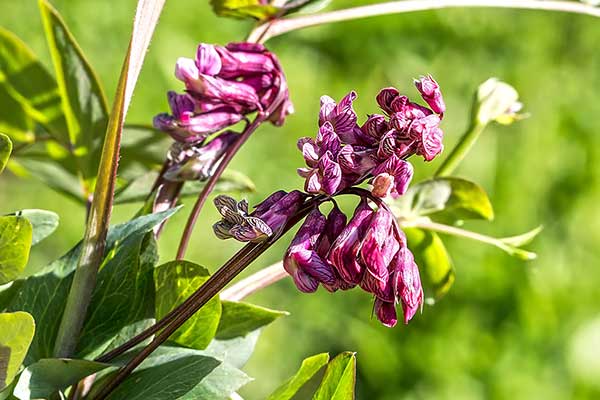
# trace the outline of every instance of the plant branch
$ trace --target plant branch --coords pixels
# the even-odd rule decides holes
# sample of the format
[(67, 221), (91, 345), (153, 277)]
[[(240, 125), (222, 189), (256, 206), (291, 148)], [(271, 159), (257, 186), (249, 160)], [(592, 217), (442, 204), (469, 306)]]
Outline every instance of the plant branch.
[(459, 140), (457, 144), (450, 153), (444, 160), (435, 173), (433, 177), (442, 177), (451, 175), (473, 146), (487, 125), (475, 122), (471, 124), (467, 130)]
[(103, 400), (146, 358), (163, 343), (182, 325), (205, 304), (216, 295), (233, 279), (296, 224), (301, 220), (317, 205), (326, 200), (323, 196), (317, 196), (306, 201), (304, 205), (288, 222), (280, 231), (265, 241), (257, 243), (249, 243), (240, 250), (226, 263), (219, 269), (195, 292), (185, 301), (186, 305), (182, 308), (178, 307), (179, 311), (171, 317), (171, 321), (157, 335), (148, 346), (143, 349), (122, 368), (118, 371), (116, 376), (105, 385), (96, 396), (94, 400)]
[(318, 25), (383, 15), (404, 13), (439, 9), (464, 7), (525, 9), (564, 12), (600, 17), (600, 9), (589, 5), (574, 1), (536, 0), (404, 0), (376, 4), (302, 16), (297, 16), (266, 23), (255, 28), (248, 37), (249, 41), (264, 42), (273, 37), (292, 31)]

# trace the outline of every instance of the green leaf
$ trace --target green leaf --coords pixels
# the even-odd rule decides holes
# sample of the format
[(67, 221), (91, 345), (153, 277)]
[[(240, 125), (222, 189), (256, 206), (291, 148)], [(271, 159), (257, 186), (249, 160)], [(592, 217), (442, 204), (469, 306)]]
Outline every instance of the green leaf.
[(0, 174), (3, 171), (9, 158), (12, 151), (12, 143), (9, 137), (1, 133), (0, 134)]
[[(158, 172), (154, 171), (150, 171), (135, 179), (119, 190), (115, 197), (115, 204), (122, 204), (145, 201), (152, 187), (158, 176)], [(217, 183), (213, 192), (219, 193), (230, 192), (238, 192), (240, 193), (251, 192), (255, 190), (255, 185), (249, 178), (240, 172), (234, 171), (226, 170)], [(185, 185), (181, 193), (181, 197), (188, 197), (197, 196), (204, 188), (206, 182), (194, 181), (188, 181)]]
[(18, 372), (27, 352), (34, 335), (35, 327), (35, 322), (32, 316), (25, 312), (17, 312), (13, 313), (0, 313), (0, 391), (11, 383)]
[(269, 19), (278, 14), (281, 9), (274, 6), (261, 4), (260, 0), (211, 0), (210, 3), (215, 13), (220, 16), (239, 18), (253, 18), (262, 21)]
[(0, 218), (0, 284), (4, 284), (18, 278), (25, 268), (28, 260), (32, 239), (32, 227), (30, 223), (26, 218), (14, 216), (5, 216)]
[(154, 317), (154, 285), (152, 275), (154, 267), (158, 260), (156, 245), (153, 235), (142, 232), (128, 237), (116, 243), (103, 262), (97, 278), (97, 284), (93, 293), (87, 317), (80, 335), (77, 348), (78, 357), (94, 358), (104, 352), (123, 328), (135, 322)]
[[(137, 370), (140, 371), (158, 367), (165, 368), (164, 366), (182, 358), (195, 357), (210, 357), (219, 361), (220, 365), (215, 368), (185, 395), (179, 398), (181, 400), (196, 400), (200, 399), (213, 400), (224, 400), (229, 399), (230, 395), (251, 380), (247, 375), (230, 362), (230, 357), (237, 357), (238, 346), (229, 347), (226, 351), (218, 350), (218, 356), (214, 355), (212, 349), (200, 350), (166, 345), (160, 347), (141, 363)], [(131, 351), (126, 353), (111, 362), (119, 365), (123, 365), (138, 351)], [(104, 379), (110, 379), (110, 374)], [(99, 387), (103, 382), (98, 382)]]
[(292, 398), (304, 384), (306, 384), (321, 368), (329, 362), (329, 356), (327, 353), (323, 353), (304, 359), (300, 368), (296, 374), (290, 378), (270, 395), (267, 400), (288, 400)]
[(34, 122), (26, 113), (21, 106), (9, 93), (7, 89), (4, 85), (0, 84), (0, 130), (9, 136), (14, 142), (33, 142), (35, 138), (33, 131), (34, 129)]
[(479, 185), (464, 179), (453, 177), (441, 177), (418, 183), (409, 189), (405, 196), (400, 197), (394, 205), (399, 209), (402, 216), (407, 213), (413, 216), (429, 216), (433, 219), (450, 220), (454, 221), (466, 219), (481, 219), (492, 220), (494, 215), (492, 206), (486, 193)]
[(29, 366), (21, 373), (13, 393), (19, 400), (42, 399), (50, 398), (52, 394), (64, 389), (78, 382), (82, 379), (90, 375), (100, 371), (110, 366), (110, 365), (87, 360), (71, 359), (42, 359)]
[(247, 363), (255, 349), (260, 334), (260, 330), (256, 330), (246, 335), (246, 336), (223, 340), (214, 338), (207, 348), (203, 352), (207, 355), (209, 355), (237, 368), (242, 368)]
[(431, 304), (444, 295), (451, 287), (455, 280), (455, 270), (451, 259), (445, 247), (441, 238), (434, 232), (413, 228), (404, 228), (407, 239), (408, 247), (414, 255), (417, 264), (421, 272), (421, 278), (427, 302)]
[[(184, 261), (172, 261), (156, 268), (154, 272), (154, 279), (156, 290), (156, 317), (160, 319), (181, 303), (209, 279), (209, 273), (207, 269), (199, 265)], [(197, 349), (205, 349), (215, 335), (221, 315), (221, 304), (218, 297), (214, 297), (172, 335), (170, 339), (181, 345)]]
[(228, 339), (240, 336), (244, 336), (250, 332), (269, 324), (278, 318), (290, 314), (284, 311), (278, 311), (243, 302), (226, 301), (222, 301), (222, 314), (218, 326), (216, 337), (220, 339)]
[(119, 399), (138, 400), (163, 400), (180, 399), (193, 389), (212, 371), (221, 363), (214, 358), (198, 355), (191, 355), (148, 368), (138, 370), (130, 375), (108, 398), (115, 400)]
[(34, 245), (45, 239), (55, 231), (59, 223), (59, 217), (56, 213), (49, 211), (37, 209), (25, 209), (27, 210), (22, 210), (15, 213), (16, 216), (23, 217), (27, 219), (31, 223), (33, 231), (32, 234), (32, 245)]
[[(28, 365), (42, 358), (52, 358), (53, 349), (60, 321), (71, 285), (73, 273), (81, 253), (81, 244), (79, 244), (64, 256), (50, 264), (37, 274), (29, 277), (20, 283), (16, 291), (11, 291), (12, 297), (7, 307), (7, 311), (27, 311), (34, 317), (39, 326), (24, 363)], [(115, 226), (109, 230), (107, 240), (107, 248), (106, 252), (111, 260), (115, 258), (117, 247), (123, 249), (123, 242), (132, 243), (130, 237), (143, 237), (157, 225), (177, 211), (177, 208), (163, 212), (142, 216), (126, 223)], [(117, 335), (121, 332), (118, 324), (127, 324), (126, 320), (141, 314), (140, 310), (126, 310), (134, 304), (120, 304), (131, 300), (131, 296), (136, 296), (137, 304), (139, 294), (132, 293), (124, 297), (120, 294), (115, 293), (107, 304), (115, 306), (115, 310), (108, 309), (98, 310), (104, 315), (115, 313), (115, 327), (102, 327), (103, 330), (112, 331)], [(92, 341), (98, 341), (104, 346), (110, 345), (114, 341), (106, 337), (106, 331), (98, 332), (97, 338), (89, 321), (97, 321), (96, 317), (91, 316), (86, 322), (86, 326), (90, 334), (82, 338), (83, 343), (93, 347)], [(107, 276), (99, 274), (99, 286), (101, 280), (106, 281), (101, 285), (106, 285), (111, 283)], [(135, 282), (143, 281), (146, 277), (142, 275)], [(135, 263), (137, 270), (146, 268)], [(151, 305), (154, 297), (145, 300)], [(107, 320), (100, 323), (110, 324), (113, 320)]]
[(323, 379), (312, 400), (354, 400), (354, 390), (356, 379), (356, 360), (355, 353), (351, 352), (344, 352), (335, 357), (328, 365)]
[[(45, 127), (50, 134), (63, 143), (69, 144), (66, 122), (62, 111), (60, 95), (55, 80), (35, 55), (22, 40), (7, 30), (0, 28), (0, 85), (21, 109), (24, 115)], [(7, 109), (0, 107), (0, 119), (4, 120), (6, 116), (10, 117)]]
[(108, 118), (108, 109), (106, 99), (96, 75), (59, 13), (45, 0), (40, 0), (39, 4), (47, 40), (55, 70), (57, 82), (62, 101), (62, 107), (66, 121), (69, 140), (73, 147), (84, 180), (88, 186), (87, 192), (91, 192), (99, 161), (102, 142), (107, 126)]

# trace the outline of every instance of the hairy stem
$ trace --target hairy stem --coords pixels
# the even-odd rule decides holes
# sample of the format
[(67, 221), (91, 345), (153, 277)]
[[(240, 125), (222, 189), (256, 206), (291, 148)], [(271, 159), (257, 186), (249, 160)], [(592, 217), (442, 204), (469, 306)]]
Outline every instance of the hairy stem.
[(94, 399), (99, 400), (104, 399), (145, 359), (157, 348), (163, 343), (182, 325), (205, 304), (216, 295), (233, 279), (296, 224), (301, 220), (316, 206), (325, 200), (322, 196), (317, 196), (306, 201), (304, 205), (287, 223), (282, 230), (265, 241), (257, 243), (249, 243), (240, 250), (226, 263), (218, 270), (193, 294), (186, 301), (185, 307), (180, 308), (176, 314), (171, 316), (171, 320), (156, 336), (149, 345), (144, 348), (123, 367), (118, 371), (117, 375), (104, 386)]
[(540, 10), (564, 12), (600, 17), (600, 9), (575, 1), (531, 0), (402, 0), (357, 7), (316, 14), (286, 18), (263, 24), (254, 29), (248, 37), (249, 41), (264, 42), (273, 37), (295, 30), (331, 23), (383, 15), (449, 8), (469, 7), (488, 8), (506, 8)]
[(450, 176), (456, 168), (465, 157), (466, 155), (471, 149), (487, 125), (479, 123), (473, 123), (467, 130), (459, 140), (458, 144), (453, 149), (450, 154), (446, 157), (434, 175), (436, 177)]

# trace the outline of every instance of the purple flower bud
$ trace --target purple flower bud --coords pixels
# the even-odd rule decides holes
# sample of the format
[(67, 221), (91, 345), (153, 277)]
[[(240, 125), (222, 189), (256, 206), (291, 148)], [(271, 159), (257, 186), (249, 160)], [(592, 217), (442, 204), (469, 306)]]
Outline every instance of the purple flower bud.
[(406, 324), (412, 319), (416, 312), (421, 306), (423, 302), (423, 291), (420, 279), (419, 271), (412, 254), (407, 247), (402, 247), (397, 253), (395, 261), (395, 275), (394, 279), (396, 290), (396, 295), (400, 300), (402, 304), (404, 315), (404, 321)]
[(331, 286), (335, 285), (337, 279), (332, 267), (325, 261), (321, 257), (316, 250), (318, 240), (325, 228), (326, 222), (325, 216), (316, 208), (308, 215), (292, 241), (288, 249), (284, 258), (284, 268), (293, 278), (298, 288), (303, 291), (310, 292), (316, 290), (313, 280), (307, 279), (306, 274), (318, 282)]
[(198, 114), (192, 117), (187, 116), (183, 120), (179, 120), (168, 114), (163, 113), (154, 117), (153, 123), (154, 127), (167, 133), (172, 136), (175, 140), (188, 143), (193, 143), (205, 139), (208, 134), (219, 131), (240, 121), (242, 116), (227, 107), (220, 110), (208, 113)]
[(251, 216), (259, 218), (267, 224), (271, 228), (273, 232), (276, 232), (284, 226), (292, 216), (296, 214), (307, 195), (297, 190), (291, 192), (281, 196), (280, 192), (276, 192), (260, 204), (251, 215)]
[(194, 60), (187, 58), (182, 57), (177, 60), (175, 70), (175, 75), (177, 79), (185, 83), (189, 81), (194, 81), (198, 79), (200, 73), (196, 64)]
[(377, 197), (384, 198), (390, 195), (395, 198), (405, 193), (412, 178), (413, 174), (413, 166), (408, 162), (401, 159), (395, 155), (391, 157), (372, 171), (375, 176), (372, 182), (373, 185), (372, 194)]
[(336, 133), (341, 137), (344, 135), (352, 135), (357, 125), (357, 117), (352, 104), (356, 97), (356, 92), (350, 91), (337, 105), (331, 97), (327, 96), (321, 96), (321, 108), (319, 116), (319, 126), (323, 125), (325, 122), (329, 121), (332, 125)]
[(231, 81), (207, 75), (201, 75), (195, 80), (186, 80), (186, 86), (192, 95), (200, 101), (206, 100), (215, 102), (218, 101), (227, 104), (238, 105), (245, 108), (246, 112), (250, 112), (256, 110), (259, 104), (259, 98), (255, 90), (250, 86), (244, 83), (235, 81)]
[(178, 142), (174, 142), (169, 153), (168, 157), (172, 164), (167, 170), (164, 175), (165, 179), (172, 181), (201, 180), (205, 180), (209, 178), (219, 164), (223, 155), (232, 143), (238, 138), (238, 134), (227, 130), (212, 140), (208, 144), (201, 146), (185, 144)]
[(445, 105), (438, 83), (433, 79), (431, 75), (429, 75), (426, 77), (422, 76), (417, 80), (414, 81), (415, 85), (417, 89), (420, 93), (422, 97), (427, 103), (435, 113), (443, 115), (445, 111)]
[(379, 321), (385, 326), (390, 327), (394, 327), (397, 323), (397, 316), (394, 302), (386, 302), (376, 297), (374, 307), (374, 311)]
[(318, 243), (318, 254), (325, 260), (331, 246), (345, 227), (347, 222), (347, 217), (334, 203), (334, 206), (328, 215), (324, 229)]
[(206, 44), (201, 43), (198, 47), (197, 50), (195, 63), (200, 73), (203, 74), (213, 76), (217, 75), (221, 71), (222, 65), (222, 61), (214, 45)]
[(174, 118), (181, 121), (183, 125), (189, 123), (189, 118), (194, 114), (195, 108), (195, 103), (193, 98), (187, 94), (178, 94), (173, 91), (169, 91), (167, 94), (170, 107)]
[(400, 245), (394, 236), (392, 229), (392, 225), (394, 217), (387, 209), (380, 207), (373, 216), (364, 237), (361, 247), (360, 254), (362, 262), (366, 269), (361, 285), (366, 290), (374, 294), (379, 297), (384, 297), (388, 283), (390, 274), (389, 269), (390, 264), (399, 249)]
[(398, 97), (399, 93), (397, 89), (393, 87), (389, 87), (381, 90), (375, 99), (383, 111), (389, 115), (394, 112), (392, 108), (392, 102)]
[(353, 216), (347, 225), (340, 234), (333, 244), (328, 255), (327, 259), (334, 267), (339, 276), (349, 285), (355, 285), (361, 282), (364, 271), (364, 267), (359, 260), (359, 256), (362, 240), (373, 216), (374, 212), (369, 206), (366, 200), (362, 199), (355, 211)]
[[(345, 145), (338, 154), (338, 161), (344, 173), (353, 175), (359, 179), (364, 176), (377, 165), (377, 161), (375, 155), (374, 156), (375, 150), (359, 146)], [(354, 184), (356, 182), (350, 182), (350, 184)]]
[(220, 56), (222, 67), (220, 71), (220, 76), (227, 78), (259, 74), (270, 73), (276, 70), (274, 61), (270, 54), (263, 45), (250, 43), (231, 43), (225, 48), (221, 47), (217, 47), (217, 51)]

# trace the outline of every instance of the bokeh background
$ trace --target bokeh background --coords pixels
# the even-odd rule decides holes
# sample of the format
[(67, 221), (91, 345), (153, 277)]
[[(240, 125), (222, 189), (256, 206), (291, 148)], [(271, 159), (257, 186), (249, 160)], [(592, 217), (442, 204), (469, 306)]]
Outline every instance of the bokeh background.
[[(333, 294), (321, 290), (311, 295), (299, 294), (289, 278), (251, 297), (250, 301), (292, 313), (266, 328), (246, 371), (256, 379), (240, 392), (245, 399), (262, 399), (296, 369), (303, 357), (322, 352), (356, 351), (358, 359), (357, 399), (600, 399), (600, 248), (600, 22), (590, 17), (531, 11), (455, 9), (381, 17), (307, 29), (270, 40), (269, 47), (278, 54), (287, 74), (296, 112), (281, 129), (264, 125), (234, 160), (232, 167), (250, 175), (258, 189), (247, 197), (253, 204), (275, 190), (300, 188), (302, 181), (294, 172), (303, 161), (294, 144), (299, 136), (314, 135), (320, 96), (326, 93), (337, 99), (353, 88), (360, 94), (355, 107), (361, 117), (376, 110), (374, 98), (379, 88), (393, 84), (410, 95), (416, 96), (411, 79), (429, 72), (440, 82), (449, 108), (443, 124), (449, 149), (466, 128), (472, 94), (480, 83), (494, 75), (516, 86), (531, 117), (510, 127), (490, 126), (456, 174), (481, 183), (495, 205), (496, 221), (466, 224), (468, 228), (498, 236), (517, 234), (541, 224), (546, 228), (530, 248), (539, 253), (538, 260), (524, 263), (486, 245), (445, 237), (457, 270), (456, 284), (441, 302), (427, 307), (409, 325), (388, 329), (370, 319), (372, 300), (359, 290)], [(167, 109), (166, 90), (183, 88), (173, 75), (174, 61), (181, 56), (193, 57), (198, 42), (224, 43), (243, 39), (251, 23), (214, 17), (205, 0), (168, 1), (139, 81), (127, 122), (149, 123), (154, 115)], [(134, 1), (54, 0), (100, 77), (110, 98), (114, 92), (135, 6)], [(35, 181), (22, 181), (5, 172), (0, 181), (0, 214), (29, 207), (53, 210), (62, 216), (59, 231), (34, 249), (30, 263), (44, 263), (61, 255), (79, 240), (84, 230), (84, 209)], [(50, 63), (35, 0), (1, 0), (0, 24), (18, 34), (49, 67)], [(217, 241), (208, 227), (218, 218), (209, 206), (200, 217), (188, 259), (214, 270), (239, 247), (238, 243)], [(170, 222), (159, 244), (163, 260), (172, 259), (190, 204)], [(283, 240), (248, 269), (247, 274), (279, 260), (289, 239)], [(123, 221), (134, 213), (135, 206), (116, 207), (114, 221)], [(427, 177), (437, 166), (416, 162), (417, 179)], [(330, 9), (373, 2), (336, 0)]]

